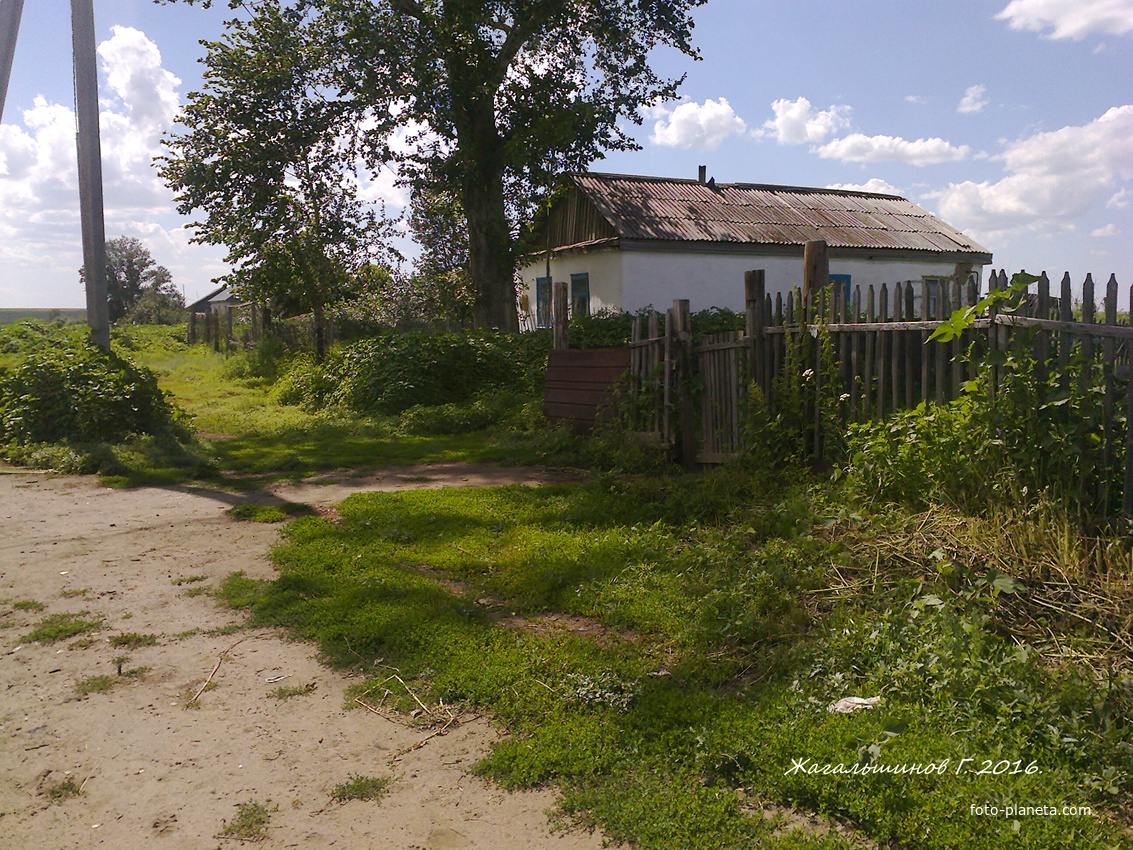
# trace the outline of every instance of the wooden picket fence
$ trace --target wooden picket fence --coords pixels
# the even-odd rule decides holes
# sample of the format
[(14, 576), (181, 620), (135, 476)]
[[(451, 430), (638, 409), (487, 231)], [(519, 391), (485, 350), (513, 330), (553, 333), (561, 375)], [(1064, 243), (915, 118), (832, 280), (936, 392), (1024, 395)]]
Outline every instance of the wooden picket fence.
[[(767, 295), (761, 270), (745, 275), (745, 331), (720, 333), (692, 340), (688, 301), (679, 299), (667, 313), (634, 317), (629, 380), (635, 428), (666, 445), (678, 447), (684, 464), (720, 462), (736, 456), (740, 449), (745, 399), (754, 385), (774, 413), (787, 363), (805, 385), (795, 389), (804, 396), (814, 460), (821, 463), (830, 435), (824, 434), (832, 388), (822, 386), (823, 375), (837, 374), (838, 424), (878, 419), (925, 402), (944, 403), (958, 396), (976, 368), (965, 355), (974, 343), (980, 352), (1007, 351), (1013, 333), (1029, 328), (1040, 380), (1057, 367), (1064, 376), (1070, 362), (1081, 363), (1080, 381), (1097, 381), (1104, 396), (1106, 445), (1126, 444), (1126, 512), (1133, 515), (1133, 429), (1119, 429), (1115, 412), (1123, 397), (1133, 421), (1133, 384), (1128, 378), (1133, 327), (1117, 310), (1118, 283), (1112, 274), (1106, 284), (1100, 313), (1095, 310), (1095, 283), (1089, 275), (1083, 284), (1081, 307), (1075, 312), (1069, 275), (1063, 277), (1056, 295), (1045, 273), (1027, 292), (1018, 293), (1006, 304), (989, 308), (960, 336), (948, 343), (928, 342), (930, 335), (955, 309), (976, 305), (981, 297), (974, 283), (942, 285), (918, 280), (853, 290), (849, 295), (828, 289), (805, 301), (796, 293)], [(990, 275), (989, 290), (1007, 290), (1008, 278), (1003, 271)], [(1002, 377), (1000, 365), (991, 374), (992, 392)]]

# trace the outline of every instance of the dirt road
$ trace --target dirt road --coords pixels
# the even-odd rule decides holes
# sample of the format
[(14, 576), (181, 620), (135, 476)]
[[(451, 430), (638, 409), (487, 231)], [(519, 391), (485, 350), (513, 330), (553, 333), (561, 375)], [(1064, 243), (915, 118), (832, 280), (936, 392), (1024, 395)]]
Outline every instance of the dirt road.
[[(274, 574), (267, 555), (279, 532), (275, 526), (233, 521), (224, 512), (240, 499), (226, 492), (184, 487), (112, 491), (90, 479), (9, 472), (0, 475), (0, 849), (53, 850), (60, 848), (215, 848), (239, 845), (223, 835), (244, 804), (257, 803), (270, 814), (263, 847), (428, 849), (467, 848), (599, 848), (601, 835), (551, 832), (545, 812), (555, 801), (549, 792), (508, 793), (477, 779), (470, 771), (496, 734), (484, 719), (470, 720), (414, 749), (429, 733), (357, 708), (346, 709), (347, 678), (318, 664), (313, 647), (269, 630), (237, 630), (241, 616), (223, 609), (204, 591), (237, 569), (262, 578)], [(536, 472), (453, 465), (399, 469), (367, 478), (337, 478), (280, 488), (266, 497), (326, 506), (358, 490), (517, 482), (533, 484), (545, 479)], [(334, 802), (333, 789), (354, 776), (389, 777), (389, 792), (380, 802)], [(102, 626), (48, 644), (24, 640), (48, 616), (65, 614)], [(304, 692), (282, 700), (271, 695), (281, 686)], [(191, 700), (216, 668), (210, 687)]]

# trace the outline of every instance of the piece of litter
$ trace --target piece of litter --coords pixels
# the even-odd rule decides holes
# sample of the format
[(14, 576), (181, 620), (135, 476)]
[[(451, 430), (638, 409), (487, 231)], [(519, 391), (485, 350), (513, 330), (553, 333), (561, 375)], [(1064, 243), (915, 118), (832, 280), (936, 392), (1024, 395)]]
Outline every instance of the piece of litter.
[(871, 698), (849, 697), (843, 698), (835, 702), (827, 707), (827, 711), (831, 713), (851, 713), (860, 709), (870, 709), (875, 707), (881, 700), (881, 696)]
[(62, 571), (59, 573), (61, 576), (65, 576), (69, 574), (69, 571), (68, 571), (64, 570), (66, 571)]
[(290, 674), (283, 675), (275, 676), (265, 679), (266, 683), (275, 683), (283, 680), (290, 677)]

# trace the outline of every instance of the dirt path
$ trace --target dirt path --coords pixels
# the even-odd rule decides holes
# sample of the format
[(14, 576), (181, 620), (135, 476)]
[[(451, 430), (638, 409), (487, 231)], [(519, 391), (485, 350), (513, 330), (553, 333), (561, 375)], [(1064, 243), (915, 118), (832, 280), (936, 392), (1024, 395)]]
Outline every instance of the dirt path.
[[(495, 734), (484, 720), (472, 720), (411, 750), (430, 733), (343, 704), (347, 678), (318, 664), (313, 646), (286, 640), (274, 630), (231, 631), (241, 617), (218, 606), (197, 588), (212, 587), (235, 569), (265, 578), (274, 574), (266, 554), (278, 536), (278, 527), (231, 521), (224, 513), (237, 500), (232, 494), (195, 488), (110, 490), (90, 478), (0, 473), (0, 849), (53, 850), (60, 848), (214, 848), (239, 844), (219, 836), (245, 803), (258, 802), (271, 811), (265, 847), (443, 850), (447, 848), (600, 848), (601, 835), (551, 832), (545, 812), (555, 802), (551, 793), (505, 793), (470, 774)], [(492, 483), (540, 483), (540, 473), (453, 464), (397, 470), (360, 479), (335, 478), (278, 488), (266, 498), (329, 505), (358, 490)], [(104, 620), (98, 631), (44, 644), (20, 640), (47, 615), (86, 613), (83, 618)], [(360, 775), (391, 778), (388, 795), (379, 802), (333, 802), (336, 785)], [(125, 649), (110, 644), (114, 636), (157, 635), (156, 645)], [(100, 675), (111, 688), (80, 697), (77, 684)], [(68, 780), (83, 793), (52, 803), (48, 792)], [(281, 700), (269, 695), (280, 686), (311, 686), (311, 692)], [(191, 708), (185, 706), (230, 647), (212, 682)]]

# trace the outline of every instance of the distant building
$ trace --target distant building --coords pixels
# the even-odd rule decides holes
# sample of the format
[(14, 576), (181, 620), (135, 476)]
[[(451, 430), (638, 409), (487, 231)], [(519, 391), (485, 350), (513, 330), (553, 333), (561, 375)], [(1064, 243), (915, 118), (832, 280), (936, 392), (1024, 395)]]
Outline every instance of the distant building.
[(605, 309), (633, 311), (651, 305), (663, 310), (676, 298), (689, 298), (693, 311), (713, 306), (743, 310), (743, 272), (763, 268), (767, 293), (786, 292), (803, 283), (803, 255), (805, 242), (822, 239), (828, 244), (830, 279), (844, 287), (927, 280), (931, 298), (943, 282), (982, 276), (982, 267), (993, 260), (990, 252), (959, 231), (900, 196), (853, 191), (740, 183), (720, 184), (705, 179), (703, 168), (699, 180), (591, 173), (571, 174), (569, 188), (537, 226), (533, 252), (521, 261), (521, 307), (528, 311), (528, 323), (549, 327), (551, 319), (551, 288), (546, 278), (548, 255), (552, 280), (569, 280), (572, 313), (592, 313)]
[(243, 302), (230, 292), (228, 286), (224, 285), (211, 292), (202, 298), (189, 305), (187, 309), (190, 314), (219, 311), (227, 307), (235, 307), (242, 306)]

